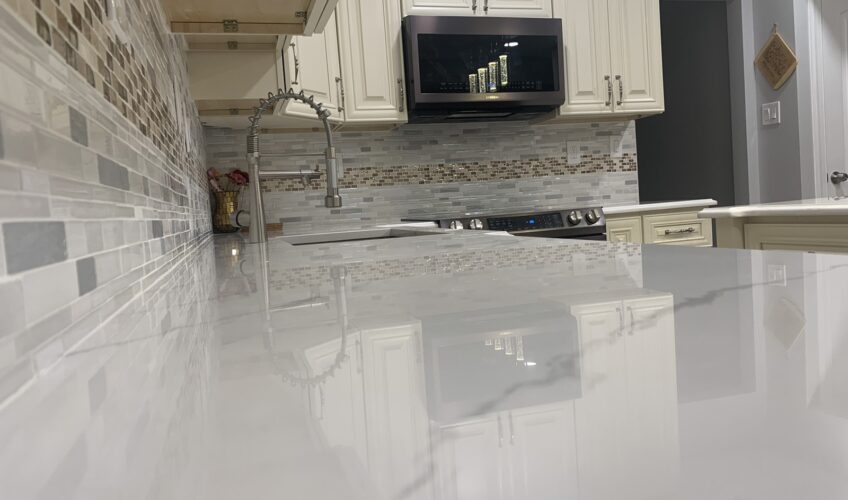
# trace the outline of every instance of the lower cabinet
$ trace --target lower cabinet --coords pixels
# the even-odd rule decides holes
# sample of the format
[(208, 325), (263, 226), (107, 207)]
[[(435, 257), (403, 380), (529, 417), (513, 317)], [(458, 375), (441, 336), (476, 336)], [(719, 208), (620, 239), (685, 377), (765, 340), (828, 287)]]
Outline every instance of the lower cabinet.
[(713, 232), (711, 220), (698, 218), (698, 211), (647, 211), (640, 213), (617, 216), (613, 215), (607, 216), (607, 227), (608, 241), (619, 243), (632, 243), (657, 244), (683, 246), (708, 247), (713, 246)]
[(745, 248), (761, 250), (784, 250), (829, 253), (848, 253), (848, 225), (842, 224), (758, 224), (746, 224), (744, 228)]
[(485, 500), (523, 498), (544, 499), (577, 498), (579, 492), (577, 472), (577, 454), (574, 429), (574, 402), (567, 402), (500, 412), (486, 417), (439, 428), (437, 441), (440, 493), (439, 498), (447, 500)]

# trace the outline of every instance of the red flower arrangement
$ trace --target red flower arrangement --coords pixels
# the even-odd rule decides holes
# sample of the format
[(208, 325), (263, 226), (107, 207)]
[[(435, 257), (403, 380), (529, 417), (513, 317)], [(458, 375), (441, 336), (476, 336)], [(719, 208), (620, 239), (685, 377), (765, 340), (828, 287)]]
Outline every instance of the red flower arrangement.
[(212, 190), (216, 192), (238, 192), (249, 183), (249, 177), (248, 173), (238, 169), (223, 173), (214, 168), (207, 169), (207, 176)]

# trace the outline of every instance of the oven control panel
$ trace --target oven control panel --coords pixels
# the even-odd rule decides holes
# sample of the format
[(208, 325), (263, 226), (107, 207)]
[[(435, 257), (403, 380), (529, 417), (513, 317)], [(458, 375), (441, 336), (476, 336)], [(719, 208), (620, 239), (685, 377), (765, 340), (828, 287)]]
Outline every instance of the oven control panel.
[(508, 231), (506, 232), (546, 229), (555, 229), (565, 227), (565, 223), (562, 213), (546, 213), (528, 216), (506, 217), (498, 217), (486, 219), (488, 229), (498, 231)]

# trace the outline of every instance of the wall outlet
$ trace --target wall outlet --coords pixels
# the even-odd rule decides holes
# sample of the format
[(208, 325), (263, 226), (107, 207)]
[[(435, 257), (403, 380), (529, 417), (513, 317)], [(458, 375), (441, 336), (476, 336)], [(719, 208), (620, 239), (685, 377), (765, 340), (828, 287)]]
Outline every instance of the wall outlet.
[(610, 154), (611, 158), (623, 158), (623, 144), (624, 140), (623, 137), (610, 136)]
[(781, 124), (781, 105), (780, 101), (775, 101), (777, 102), (767, 103), (762, 105), (762, 125), (767, 126), (777, 125)]
[(573, 142), (567, 142), (567, 161), (568, 165), (579, 165), (582, 163), (583, 147), (585, 143), (577, 141)]

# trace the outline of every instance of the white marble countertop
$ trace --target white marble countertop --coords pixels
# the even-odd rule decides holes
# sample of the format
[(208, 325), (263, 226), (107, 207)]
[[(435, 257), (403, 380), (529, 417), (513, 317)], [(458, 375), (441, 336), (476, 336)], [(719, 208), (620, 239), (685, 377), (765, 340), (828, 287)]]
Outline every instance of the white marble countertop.
[(368, 499), (514, 498), (701, 500), (710, 499), (828, 500), (848, 497), (848, 310), (848, 256), (578, 242), (456, 232), (415, 237), (297, 246), (276, 239), (266, 246), (248, 245), (240, 237), (217, 237), (186, 252), (172, 274), (152, 281), (149, 289), (0, 409), (0, 498), (24, 499)]
[(711, 207), (716, 206), (718, 202), (712, 199), (697, 199), (695, 200), (687, 200), (663, 202), (644, 203), (629, 205), (620, 205), (604, 207), (604, 212), (608, 215), (617, 215), (655, 211)]
[(788, 217), (799, 216), (841, 216), (848, 215), (848, 198), (837, 199), (823, 198), (752, 205), (712, 208), (706, 209), (699, 213), (699, 217), (716, 219), (723, 218), (734, 218), (780, 216)]

